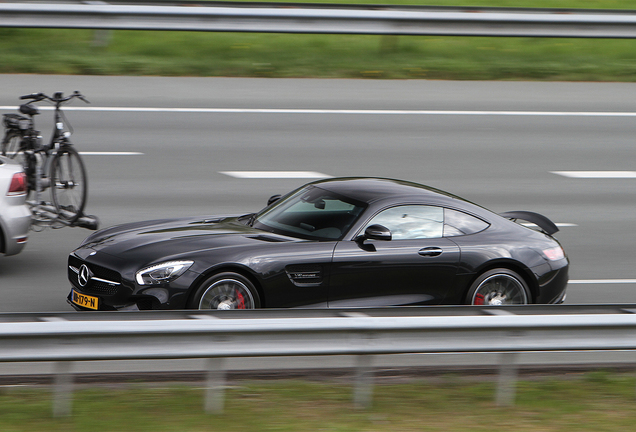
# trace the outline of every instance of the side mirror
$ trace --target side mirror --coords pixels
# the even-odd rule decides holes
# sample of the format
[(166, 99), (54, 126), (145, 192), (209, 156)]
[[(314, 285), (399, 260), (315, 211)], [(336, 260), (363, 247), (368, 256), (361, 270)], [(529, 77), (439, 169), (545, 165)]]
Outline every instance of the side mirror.
[(363, 241), (367, 239), (374, 240), (389, 241), (393, 238), (390, 230), (384, 226), (379, 224), (375, 224), (367, 227), (363, 235), (359, 237), (359, 241)]
[(279, 194), (271, 196), (268, 200), (267, 205), (268, 206), (280, 200), (281, 196), (280, 194)]

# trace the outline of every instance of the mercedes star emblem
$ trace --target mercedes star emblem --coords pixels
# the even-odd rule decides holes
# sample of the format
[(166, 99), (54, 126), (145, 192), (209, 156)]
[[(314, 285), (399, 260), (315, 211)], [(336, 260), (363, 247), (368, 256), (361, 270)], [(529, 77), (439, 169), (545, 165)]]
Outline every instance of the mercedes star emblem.
[(78, 282), (82, 287), (86, 286), (88, 282), (91, 278), (92, 274), (89, 268), (84, 264), (80, 267), (80, 270), (78, 276)]

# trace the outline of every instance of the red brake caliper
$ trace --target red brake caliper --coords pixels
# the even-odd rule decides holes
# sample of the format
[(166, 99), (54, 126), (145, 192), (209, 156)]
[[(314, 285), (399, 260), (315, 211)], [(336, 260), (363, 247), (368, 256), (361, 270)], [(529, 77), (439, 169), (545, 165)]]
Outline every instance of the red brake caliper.
[(236, 292), (237, 298), (238, 300), (237, 305), (237, 309), (245, 309), (244, 297), (242, 295), (237, 289)]
[(474, 299), (474, 305), (484, 305), (485, 298), (484, 295), (480, 294), (476, 294), (475, 298)]

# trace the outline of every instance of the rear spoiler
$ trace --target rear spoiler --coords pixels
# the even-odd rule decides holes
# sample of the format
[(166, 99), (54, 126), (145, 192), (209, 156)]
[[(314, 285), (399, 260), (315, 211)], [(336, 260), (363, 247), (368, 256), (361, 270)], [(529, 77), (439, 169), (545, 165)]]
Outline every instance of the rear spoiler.
[(540, 214), (532, 212), (526, 211), (509, 211), (511, 212), (500, 213), (500, 217), (501, 216), (508, 219), (515, 220), (520, 219), (537, 225), (542, 231), (551, 236), (560, 230), (551, 220), (544, 216)]

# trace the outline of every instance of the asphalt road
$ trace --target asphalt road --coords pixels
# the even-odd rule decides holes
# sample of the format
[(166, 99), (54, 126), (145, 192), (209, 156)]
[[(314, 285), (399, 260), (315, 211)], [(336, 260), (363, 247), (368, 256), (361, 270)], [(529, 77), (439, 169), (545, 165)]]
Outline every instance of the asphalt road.
[[(271, 194), (287, 192), (311, 179), (245, 179), (224, 175), (224, 171), (313, 171), (332, 176), (381, 176), (412, 180), (447, 190), (496, 211), (525, 210), (541, 212), (563, 226), (557, 237), (564, 245), (572, 263), (567, 303), (635, 303), (636, 295), (636, 178), (568, 178), (554, 171), (636, 171), (636, 147), (633, 136), (636, 126), (636, 84), (404, 81), (346, 80), (98, 77), (4, 75), (0, 79), (0, 113), (17, 104), (19, 94), (79, 90), (91, 100), (91, 110), (66, 111), (75, 132), (72, 139), (81, 152), (139, 152), (135, 155), (84, 155), (90, 181), (87, 212), (99, 216), (103, 227), (131, 221), (172, 216), (248, 212), (262, 208)], [(0, 257), (0, 312), (71, 310), (65, 300), (69, 287), (66, 278), (66, 256), (89, 232), (78, 227), (31, 233), (26, 249), (15, 257)], [(50, 112), (44, 112), (38, 122), (47, 138), (51, 124)], [(72, 107), (85, 108), (79, 100)], [(196, 112), (176, 108), (199, 108)]]

